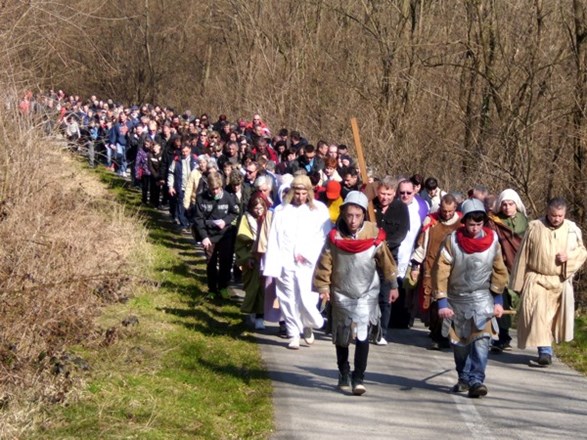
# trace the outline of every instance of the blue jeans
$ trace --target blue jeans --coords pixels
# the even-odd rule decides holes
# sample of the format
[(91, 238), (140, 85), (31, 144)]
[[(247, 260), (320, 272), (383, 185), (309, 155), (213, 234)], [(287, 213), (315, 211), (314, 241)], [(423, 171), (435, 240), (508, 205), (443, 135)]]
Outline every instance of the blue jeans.
[(381, 338), (387, 338), (387, 332), (390, 322), (391, 313), (392, 305), (388, 302), (389, 296), (390, 287), (390, 283), (385, 281), (384, 279), (381, 279), (379, 298), (379, 304), (381, 312), (380, 324), (381, 330)]
[(89, 164), (92, 169), (95, 165), (95, 145), (94, 140), (90, 139), (88, 139), (85, 144), (87, 148), (87, 152)]
[(191, 225), (186, 215), (186, 211), (183, 204), (184, 195), (184, 191), (182, 190), (176, 194), (175, 199), (176, 203), (175, 208), (175, 218), (179, 221), (181, 228), (187, 228)]
[(459, 381), (470, 386), (484, 382), (490, 344), (490, 337), (483, 337), (465, 346), (453, 345), (455, 363)]
[(127, 170), (126, 145), (116, 144), (116, 159), (118, 166), (119, 167), (117, 171), (119, 175), (123, 175), (122, 174), (127, 172)]
[(538, 355), (545, 354), (552, 356), (553, 354), (553, 350), (551, 346), (540, 346), (542, 347), (538, 347)]
[(108, 143), (106, 146), (106, 165), (107, 167), (111, 167), (112, 165), (112, 156), (113, 158), (114, 151), (110, 146)]

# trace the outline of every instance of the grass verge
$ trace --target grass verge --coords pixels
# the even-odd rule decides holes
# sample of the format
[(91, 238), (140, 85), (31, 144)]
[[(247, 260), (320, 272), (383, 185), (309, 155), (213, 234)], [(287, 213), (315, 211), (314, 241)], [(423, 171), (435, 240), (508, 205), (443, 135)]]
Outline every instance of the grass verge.
[[(191, 237), (179, 236), (162, 212), (143, 208), (152, 248), (153, 267), (145, 267), (145, 277), (153, 280), (156, 287), (147, 286), (136, 292), (128, 303), (108, 307), (98, 322), (106, 335), (99, 345), (74, 347), (71, 351), (89, 362), (90, 372), (83, 375), (84, 384), (78, 395), (62, 404), (46, 407), (40, 429), (29, 438), (92, 439), (140, 438), (145, 439), (267, 439), (272, 426), (271, 383), (262, 363), (259, 350), (243, 322), (237, 303), (213, 304), (203, 300), (202, 287), (205, 283), (205, 264), (196, 253)], [(112, 190), (120, 202), (136, 209), (141, 196), (125, 182), (103, 171), (98, 171), (100, 177)]]
[(575, 319), (575, 331), (574, 340), (570, 342), (557, 345), (555, 348), (557, 356), (565, 363), (571, 367), (585, 375), (587, 374), (587, 315), (583, 314)]

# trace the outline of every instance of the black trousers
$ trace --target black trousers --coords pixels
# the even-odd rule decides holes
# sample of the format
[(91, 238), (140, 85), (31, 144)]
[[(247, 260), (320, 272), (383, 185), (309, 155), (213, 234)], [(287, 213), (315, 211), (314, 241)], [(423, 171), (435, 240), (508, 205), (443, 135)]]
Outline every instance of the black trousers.
[[(366, 370), (369, 351), (369, 340), (368, 338), (364, 341), (356, 340), (356, 344), (354, 356), (354, 368), (353, 377), (362, 380)], [(343, 347), (336, 345), (337, 363), (339, 371), (343, 374), (348, 374), (350, 371), (350, 366), (348, 361), (349, 355), (349, 347)]]
[(143, 175), (140, 180), (142, 196), (142, 203), (146, 205), (148, 201), (148, 197), (149, 189), (151, 182), (151, 177), (147, 175)]
[(160, 206), (160, 200), (161, 186), (157, 180), (152, 176), (149, 176), (150, 204), (157, 208)]
[(391, 316), (390, 327), (392, 328), (405, 329), (409, 328), (411, 318), (409, 310), (406, 307), (406, 295), (407, 297), (406, 287), (403, 286), (403, 279), (398, 277), (399, 292), (399, 296), (397, 300), (393, 303), (393, 307), (391, 309)]
[(207, 263), (207, 281), (209, 292), (217, 292), (227, 287), (231, 278), (231, 269), (233, 258), (233, 251), (231, 235), (227, 232), (217, 243), (213, 244), (210, 250), (206, 251)]

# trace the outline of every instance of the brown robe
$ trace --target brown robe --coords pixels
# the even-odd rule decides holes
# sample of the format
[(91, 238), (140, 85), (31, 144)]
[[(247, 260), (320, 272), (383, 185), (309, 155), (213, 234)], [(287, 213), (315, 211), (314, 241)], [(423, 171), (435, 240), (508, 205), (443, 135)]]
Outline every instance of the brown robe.
[(522, 242), (523, 236), (515, 233), (495, 214), (490, 214), (487, 226), (496, 232), (500, 243), (505, 264), (508, 270), (508, 274), (512, 272), (513, 267), (517, 253), (520, 248)]

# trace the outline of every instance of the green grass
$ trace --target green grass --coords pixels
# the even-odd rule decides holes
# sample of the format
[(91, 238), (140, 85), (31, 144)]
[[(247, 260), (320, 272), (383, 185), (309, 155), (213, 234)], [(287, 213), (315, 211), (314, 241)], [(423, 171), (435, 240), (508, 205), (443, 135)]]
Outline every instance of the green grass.
[[(65, 404), (46, 407), (41, 428), (28, 438), (93, 439), (263, 439), (268, 437), (272, 427), (271, 384), (261, 359), (259, 349), (243, 324), (237, 303), (211, 304), (203, 299), (202, 287), (205, 283), (205, 264), (197, 255), (191, 241), (177, 234), (163, 215), (155, 210), (144, 209), (155, 265), (144, 275), (160, 284), (158, 288), (146, 287), (137, 292), (129, 302), (108, 307), (99, 322), (102, 329), (117, 326), (118, 337), (115, 343), (105, 347), (75, 347), (71, 350), (89, 362), (92, 370), (83, 377), (84, 384), (78, 397), (67, 400)], [(99, 171), (100, 178), (109, 185), (119, 202), (138, 208), (140, 199), (136, 191), (130, 191), (122, 181), (103, 171)], [(128, 315), (138, 316), (139, 325), (124, 327), (119, 324)]]
[(575, 319), (575, 332), (573, 341), (555, 346), (555, 350), (558, 357), (565, 363), (583, 374), (587, 374), (587, 315), (584, 314)]

